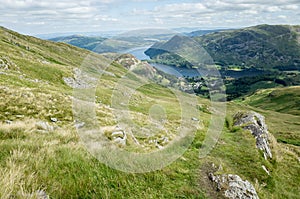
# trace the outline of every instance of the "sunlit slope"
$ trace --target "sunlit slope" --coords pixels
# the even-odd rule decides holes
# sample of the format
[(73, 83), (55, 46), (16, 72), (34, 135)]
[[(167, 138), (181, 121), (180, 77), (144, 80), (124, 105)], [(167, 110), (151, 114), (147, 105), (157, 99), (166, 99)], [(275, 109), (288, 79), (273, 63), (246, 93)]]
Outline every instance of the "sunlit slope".
[[(66, 44), (49, 42), (22, 35), (2, 28), (0, 36), (0, 57), (1, 61), (0, 79), (0, 198), (34, 198), (42, 190), (51, 198), (215, 198), (219, 194), (208, 179), (207, 171), (211, 171), (213, 164), (220, 168), (218, 174), (235, 174), (252, 183), (261, 198), (297, 198), (299, 191), (299, 147), (293, 143), (276, 142), (281, 138), (292, 140), (297, 140), (299, 125), (299, 116), (255, 108), (246, 104), (233, 102), (228, 103), (227, 122), (215, 147), (205, 158), (199, 159), (199, 153), (211, 122), (211, 115), (215, 110), (208, 99), (197, 98), (197, 104), (191, 103), (192, 96), (183, 94), (189, 107), (196, 108), (199, 115), (190, 115), (188, 123), (190, 128), (199, 122), (199, 127), (194, 132), (195, 138), (183, 155), (171, 164), (159, 170), (140, 174), (126, 173), (111, 168), (100, 162), (87, 151), (74, 126), (79, 121), (74, 121), (72, 102), (74, 98), (73, 89), (65, 82), (63, 78), (75, 78), (77, 69), (87, 72), (96, 78), (95, 97), (89, 99), (96, 107), (95, 121), (102, 127), (110, 127), (118, 124), (118, 112), (112, 100), (114, 95), (121, 93), (123, 84), (128, 80), (138, 83), (128, 101), (122, 101), (130, 114), (130, 118), (137, 126), (147, 126), (150, 115), (153, 119), (165, 121), (165, 131), (161, 131), (152, 136), (139, 135), (135, 137), (139, 144), (129, 135), (125, 146), (120, 147), (125, 150), (146, 153), (150, 151), (156, 151), (165, 146), (161, 138), (168, 137), (169, 142), (180, 133), (181, 104), (179, 99), (172, 90), (150, 81), (144, 81), (136, 72), (152, 76), (154, 71), (143, 70), (143, 64), (136, 62), (134, 71), (128, 65), (124, 66), (117, 61)], [(250, 133), (239, 128), (233, 128), (229, 118), (240, 110), (245, 111), (254, 110), (264, 115), (271, 134), (272, 153), (275, 159), (265, 160), (255, 145), (255, 139)], [(46, 122), (55, 129), (50, 131), (44, 130), (35, 124), (41, 121)], [(163, 107), (166, 113), (156, 112), (157, 104)], [(105, 131), (108, 140), (113, 140), (111, 132)], [(270, 171), (270, 176), (262, 168), (262, 164)], [(58, 122), (52, 122), (50, 118), (56, 118)], [(82, 70), (84, 65), (89, 67)]]
[(293, 86), (295, 87), (279, 88), (261, 90), (250, 96), (246, 98), (244, 102), (252, 106), (261, 108), (263, 109), (277, 111), (277, 112), (291, 114), (300, 116), (300, 87), (298, 86)]

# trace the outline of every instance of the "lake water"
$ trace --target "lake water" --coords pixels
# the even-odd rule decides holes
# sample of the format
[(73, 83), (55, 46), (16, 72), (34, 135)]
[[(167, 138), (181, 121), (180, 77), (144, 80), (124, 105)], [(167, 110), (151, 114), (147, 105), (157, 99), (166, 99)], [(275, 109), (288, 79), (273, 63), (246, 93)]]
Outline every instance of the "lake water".
[[(211, 74), (215, 74), (216, 71), (210, 71), (206, 69), (199, 69), (201, 68), (196, 69), (180, 68), (172, 66), (164, 65), (165, 64), (150, 63), (153, 67), (166, 73), (178, 77), (190, 77), (205, 76)], [(218, 70), (219, 74), (216, 75), (220, 75), (224, 77), (227, 76), (227, 77), (238, 78), (254, 76), (261, 75), (267, 72), (255, 69), (248, 69), (246, 70), (239, 71), (227, 70)], [(138, 59), (143, 60), (150, 60), (150, 57), (143, 53), (151, 46), (146, 46), (148, 47), (140, 47), (131, 49), (125, 52), (125, 53), (129, 53), (133, 55)]]

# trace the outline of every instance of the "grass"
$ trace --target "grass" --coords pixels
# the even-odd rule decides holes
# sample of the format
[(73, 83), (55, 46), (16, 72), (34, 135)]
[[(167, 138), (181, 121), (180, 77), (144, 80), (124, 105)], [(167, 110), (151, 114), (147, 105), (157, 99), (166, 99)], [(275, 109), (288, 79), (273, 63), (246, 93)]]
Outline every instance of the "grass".
[[(197, 97), (196, 102), (192, 102), (192, 97), (187, 94), (182, 94), (189, 109), (194, 108), (198, 110), (197, 115), (188, 114), (188, 118), (195, 117), (200, 119), (199, 125), (195, 130), (195, 138), (182, 157), (160, 170), (139, 174), (125, 173), (111, 168), (103, 164), (88, 152), (74, 127), (74, 117), (72, 111), (72, 90), (60, 79), (65, 76), (70, 78), (74, 68), (80, 67), (84, 58), (89, 52), (62, 43), (57, 44), (23, 36), (0, 28), (0, 50), (1, 59), (4, 55), (17, 65), (5, 71), (8, 75), (1, 75), (0, 84), (0, 198), (36, 198), (37, 192), (43, 190), (52, 198), (214, 198), (217, 193), (207, 179), (206, 171), (211, 169), (211, 163), (221, 167), (218, 173), (230, 173), (239, 175), (254, 184), (260, 198), (296, 198), (299, 191), (299, 160), (300, 150), (297, 144), (299, 139), (299, 116), (288, 114), (284, 111), (265, 110), (259, 103), (249, 105), (252, 97), (258, 100), (265, 100), (260, 96), (251, 96), (243, 102), (228, 102), (226, 124), (216, 146), (206, 158), (199, 159), (199, 150), (202, 146), (210, 123), (212, 108), (209, 100)], [(169, 120), (165, 126), (168, 131), (155, 136), (159, 137), (163, 135), (176, 136), (179, 119), (181, 113), (177, 97), (169, 88), (151, 82), (138, 87), (129, 99), (129, 110), (130, 114), (138, 124), (143, 125), (148, 121), (149, 111), (153, 105), (158, 104), (165, 108)], [(114, 62), (106, 69), (115, 76), (105, 74), (99, 79), (95, 93), (96, 121), (103, 127), (112, 127), (116, 125), (115, 110), (111, 100), (114, 92), (122, 82), (122, 78), (126, 73), (128, 79), (143, 82), (135, 73), (131, 73), (118, 63)], [(268, 161), (264, 160), (262, 154), (255, 148), (255, 140), (249, 132), (233, 127), (232, 115), (241, 110), (254, 110), (264, 115), (271, 134), (272, 152), (275, 158)], [(35, 125), (39, 120), (46, 121), (57, 127), (54, 131), (46, 133), (39, 131)], [(90, 65), (102, 67), (109, 61), (99, 55), (92, 54), (95, 59), (86, 60)], [(146, 141), (140, 138), (140, 142), (145, 146), (144, 151), (157, 150)], [(142, 150), (131, 142), (127, 150)], [(271, 177), (261, 168), (264, 164), (271, 173)], [(90, 67), (89, 72), (96, 75), (97, 71), (95, 67)], [(59, 118), (57, 123), (50, 122), (51, 117)], [(269, 95), (270, 90), (262, 91), (264, 97)], [(292, 106), (289, 111), (295, 111), (297, 106)], [(12, 120), (12, 124), (6, 124), (5, 120)], [(39, 62), (46, 59), (49, 63)], [(30, 50), (26, 50), (26, 46), (30, 46)], [(13, 43), (20, 43), (21, 47)], [(39, 78), (38, 82), (32, 81)], [(82, 92), (83, 97), (87, 93)]]
[(296, 115), (300, 115), (300, 108), (299, 110), (300, 104), (299, 105), (300, 95), (300, 87), (298, 86), (293, 86), (295, 87), (281, 88), (269, 89), (256, 92), (255, 94), (250, 96), (246, 98), (245, 103), (255, 107), (257, 107), (269, 110), (273, 110), (278, 112)]

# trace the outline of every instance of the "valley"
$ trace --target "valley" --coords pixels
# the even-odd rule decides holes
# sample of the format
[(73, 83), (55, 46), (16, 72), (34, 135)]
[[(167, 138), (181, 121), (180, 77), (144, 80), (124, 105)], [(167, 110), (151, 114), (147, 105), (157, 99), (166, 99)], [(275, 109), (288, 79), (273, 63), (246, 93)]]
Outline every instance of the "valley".
[[(252, 197), (267, 198), (298, 198), (300, 175), (300, 151), (299, 78), (297, 61), (298, 51), (294, 49), (289, 60), (283, 50), (284, 71), (276, 64), (269, 65), (274, 58), (266, 59), (265, 63), (254, 62), (254, 57), (238, 57), (234, 49), (231, 57), (225, 52), (214, 51), (223, 32), (211, 33), (195, 39), (204, 43), (212, 53), (216, 62), (225, 61), (216, 68), (221, 67), (221, 80), (214, 76), (204, 75), (206, 71), (215, 72), (204, 67), (201, 77), (192, 76), (194, 69), (174, 66), (175, 59), (153, 60), (168, 66), (155, 67), (155, 63), (144, 61), (143, 48), (135, 49), (133, 55), (127, 53), (128, 47), (145, 47), (143, 42), (134, 45), (126, 40), (123, 54), (112, 52), (93, 52), (86, 49), (79, 48), (66, 43), (47, 41), (23, 35), (2, 27), (0, 32), (0, 198), (73, 198), (224, 198), (228, 186), (217, 181), (221, 178), (240, 182), (245, 190), (251, 190)], [(253, 31), (260, 30), (263, 38), (267, 37), (264, 26), (248, 29), (251, 34), (241, 30), (225, 32), (229, 39), (219, 45), (239, 46), (231, 36), (237, 34), (250, 41)], [(262, 135), (273, 156), (267, 158), (258, 146), (258, 141), (249, 125), (263, 129)], [(179, 71), (186, 78), (175, 78), (170, 70)], [(189, 91), (184, 89), (197, 83), (198, 87)], [(167, 42), (170, 35), (159, 35)], [(225, 102), (224, 94), (225, 90), (230, 100)], [(279, 27), (279, 33), (286, 32), (286, 28)], [(289, 42), (289, 48), (296, 48), (296, 44)], [(243, 124), (243, 117), (249, 119)], [(217, 85), (222, 79), (224, 84)], [(237, 62), (231, 62), (232, 56)], [(293, 38), (294, 33), (287, 33)], [(190, 63), (179, 61), (185, 65)], [(206, 154), (206, 149), (211, 150)], [(257, 63), (257, 67), (251, 66)]]

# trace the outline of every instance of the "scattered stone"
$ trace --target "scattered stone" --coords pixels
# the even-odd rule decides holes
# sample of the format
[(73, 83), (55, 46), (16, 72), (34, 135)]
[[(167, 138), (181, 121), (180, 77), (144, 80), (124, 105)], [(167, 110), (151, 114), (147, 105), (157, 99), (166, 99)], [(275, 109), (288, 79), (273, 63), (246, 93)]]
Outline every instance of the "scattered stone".
[(122, 131), (116, 131), (118, 132), (114, 132), (112, 133), (112, 137), (123, 137), (124, 136), (124, 132)]
[(117, 131), (115, 132), (114, 132), (111, 134), (113, 142), (117, 143), (115, 144), (121, 144), (119, 145), (125, 146), (126, 144), (127, 136), (125, 132), (123, 131)]
[(58, 120), (57, 118), (50, 118), (51, 121), (55, 123), (59, 121)]
[(255, 138), (256, 140), (256, 144), (257, 148), (263, 151), (265, 159), (270, 158), (272, 158), (272, 154), (270, 149), (268, 136), (269, 132), (268, 131), (267, 126), (265, 123), (265, 117), (255, 112), (250, 112), (246, 113), (238, 112), (234, 117), (234, 125), (237, 126), (242, 126), (244, 130), (245, 129), (250, 131)]
[(123, 131), (117, 131), (115, 132), (114, 132), (111, 134), (113, 142), (114, 142), (123, 146), (127, 145), (126, 144), (127, 136), (125, 132)]
[(36, 193), (36, 198), (39, 199), (49, 199), (49, 197), (46, 192), (42, 190), (40, 190), (36, 191), (35, 195)]
[(54, 127), (48, 124), (50, 123), (47, 122), (40, 121), (36, 123), (36, 128), (41, 131), (44, 132), (49, 132), (54, 131)]
[(24, 118), (24, 115), (16, 115), (16, 118)]
[(81, 69), (75, 68), (74, 71), (74, 78), (72, 77), (63, 77), (63, 79), (66, 84), (72, 88), (82, 89), (93, 88), (96, 86), (97, 79), (93, 77), (92, 77), (85, 73), (80, 70)]
[(10, 120), (5, 120), (5, 123), (8, 124), (12, 124), (14, 122)]
[(262, 165), (263, 170), (270, 176), (270, 173), (264, 165)]
[(76, 129), (79, 129), (84, 127), (85, 126), (85, 122), (80, 122), (82, 123), (75, 123), (75, 125), (74, 125)]
[(26, 197), (24, 198), (29, 198), (44, 199), (48, 199), (50, 198), (45, 191), (41, 190), (37, 190), (36, 192), (30, 194), (26, 194)]
[(13, 62), (7, 57), (0, 57), (0, 69), (8, 70), (12, 67), (16, 67), (16, 64)]
[(225, 196), (225, 197), (233, 199), (259, 199), (259, 198), (256, 191), (254, 187), (251, 183), (246, 180), (244, 181), (237, 175), (228, 174), (227, 176), (226, 174), (220, 175), (214, 175), (213, 173), (209, 173), (209, 179), (216, 184), (217, 191), (222, 191)]
[(190, 118), (194, 121), (198, 121), (200, 120), (194, 117)]

